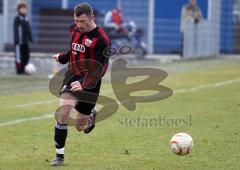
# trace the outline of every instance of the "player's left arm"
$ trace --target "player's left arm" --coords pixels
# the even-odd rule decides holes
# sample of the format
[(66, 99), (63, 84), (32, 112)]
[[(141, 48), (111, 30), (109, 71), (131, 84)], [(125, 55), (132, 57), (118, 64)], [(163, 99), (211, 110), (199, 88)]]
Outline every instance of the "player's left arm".
[[(109, 62), (110, 54), (109, 54), (106, 52), (111, 50), (110, 49), (111, 45), (109, 40), (107, 39), (102, 39), (99, 39), (95, 47), (95, 49), (96, 61), (99, 62), (95, 65), (94, 63), (91, 63), (97, 67), (100, 66), (101, 68), (102, 69), (97, 68), (88, 70), (89, 71), (88, 74), (87, 78), (82, 82), (83, 81), (76, 81), (71, 84), (71, 91), (77, 91), (88, 88), (93, 88), (94, 86), (101, 77), (103, 77), (107, 70)], [(98, 71), (97, 76), (96, 74), (96, 70)]]
[(101, 77), (103, 77), (107, 70), (109, 62), (110, 55), (109, 51), (110, 53), (111, 44), (109, 40), (110, 39), (102, 39), (104, 38), (100, 39), (99, 40), (97, 43), (95, 49), (96, 47), (96, 61), (100, 63), (102, 67), (102, 70)]
[(29, 22), (27, 22), (28, 32), (29, 40), (32, 44), (33, 43), (33, 39), (31, 27)]
[(106, 52), (109, 51), (110, 51), (110, 42), (108, 39), (104, 39), (102, 38), (98, 40), (94, 48), (95, 48), (95, 55), (96, 59), (97, 60), (93, 61), (98, 63), (92, 63), (94, 69), (90, 69), (89, 67), (88, 74), (88, 75), (81, 84), (82, 85), (82, 89), (90, 88), (94, 88), (94, 87), (98, 81), (98, 80), (102, 78), (106, 72), (108, 67), (110, 55)]

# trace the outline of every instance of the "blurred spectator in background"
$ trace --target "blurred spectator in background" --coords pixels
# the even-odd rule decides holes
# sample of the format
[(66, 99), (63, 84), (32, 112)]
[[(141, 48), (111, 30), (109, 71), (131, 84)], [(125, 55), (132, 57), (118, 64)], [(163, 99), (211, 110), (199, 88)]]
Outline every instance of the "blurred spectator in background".
[(234, 19), (234, 23), (240, 23), (240, 0), (234, 0), (233, 13)]
[(27, 4), (22, 2), (17, 5), (17, 11), (18, 13), (14, 20), (14, 37), (15, 55), (16, 73), (19, 74), (25, 74), (24, 67), (28, 64), (30, 55), (29, 54), (29, 42), (33, 42), (32, 37), (31, 30), (27, 16), (26, 17), (27, 11)]
[(181, 13), (180, 30), (181, 34), (182, 32), (182, 45), (181, 56), (183, 56), (183, 43), (184, 33), (186, 30), (185, 31), (186, 24), (189, 22), (193, 22), (191, 23), (197, 24), (201, 21), (202, 17), (202, 13), (200, 9), (197, 5), (197, 4), (196, 0), (189, 0), (189, 2), (185, 5), (182, 7)]
[(146, 49), (147, 47), (146, 43), (142, 40), (142, 39), (144, 35), (144, 30), (140, 28), (138, 28), (137, 24), (133, 21), (128, 21), (124, 20), (120, 8), (115, 8), (106, 13), (106, 14), (104, 18), (104, 29), (108, 35), (111, 40), (112, 44), (112, 47), (116, 48), (120, 48), (125, 45), (127, 44), (134, 48), (136, 52), (138, 50), (139, 51), (137, 55), (139, 55), (136, 57), (143, 58), (147, 51)]
[(107, 27), (115, 28), (115, 30), (119, 30), (123, 21), (122, 16), (121, 10), (118, 8), (114, 8), (114, 9), (106, 13), (104, 20), (104, 26)]
[[(105, 28), (109, 28), (114, 29), (114, 32), (111, 33), (116, 34), (118, 34), (113, 36), (114, 37), (127, 37), (129, 41), (134, 42), (132, 41), (137, 41), (138, 43), (142, 40), (139, 39), (141, 38), (138, 33), (139, 33), (138, 30), (136, 23), (133, 21), (125, 21), (124, 23), (121, 11), (119, 8), (114, 8), (114, 9), (106, 13), (104, 20), (104, 26)], [(110, 37), (112, 37), (111, 34)]]

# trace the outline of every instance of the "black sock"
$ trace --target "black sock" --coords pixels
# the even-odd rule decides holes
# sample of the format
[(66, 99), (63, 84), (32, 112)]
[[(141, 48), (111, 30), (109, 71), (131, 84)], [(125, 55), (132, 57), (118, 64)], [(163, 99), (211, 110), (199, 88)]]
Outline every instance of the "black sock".
[(56, 158), (57, 157), (64, 159), (64, 154), (56, 154)]
[[(55, 145), (56, 149), (63, 149), (65, 146), (66, 139), (67, 137), (67, 132), (68, 132), (67, 128), (67, 124), (61, 124), (57, 122), (56, 126), (55, 127), (55, 137), (54, 135)], [(56, 153), (56, 156), (62, 158), (64, 158), (64, 153)]]

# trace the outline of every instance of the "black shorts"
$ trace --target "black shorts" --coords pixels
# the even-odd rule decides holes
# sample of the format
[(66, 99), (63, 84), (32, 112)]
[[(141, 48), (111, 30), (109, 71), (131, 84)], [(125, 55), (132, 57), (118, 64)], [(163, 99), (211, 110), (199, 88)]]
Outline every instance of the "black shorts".
[(90, 89), (84, 89), (80, 91), (76, 92), (74, 92), (70, 91), (70, 84), (75, 81), (83, 80), (83, 78), (78, 76), (75, 76), (69, 80), (66, 80), (66, 78), (63, 82), (62, 87), (59, 93), (60, 93), (60, 95), (64, 93), (69, 93), (76, 97), (78, 101), (75, 107), (76, 110), (82, 114), (86, 115), (90, 115), (96, 104), (100, 91), (101, 83), (101, 79), (97, 81), (95, 87)]

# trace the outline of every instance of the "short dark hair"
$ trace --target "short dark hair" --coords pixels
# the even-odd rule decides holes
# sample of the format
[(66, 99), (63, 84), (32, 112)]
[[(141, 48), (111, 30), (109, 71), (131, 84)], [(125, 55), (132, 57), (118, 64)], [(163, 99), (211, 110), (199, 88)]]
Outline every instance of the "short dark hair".
[(87, 3), (82, 3), (80, 4), (75, 6), (74, 9), (74, 13), (76, 17), (77, 15), (77, 17), (83, 14), (86, 14), (88, 16), (92, 16), (93, 14), (93, 10), (91, 6)]
[(21, 2), (17, 4), (17, 11), (19, 12), (21, 8), (27, 8), (27, 4), (23, 2)]

